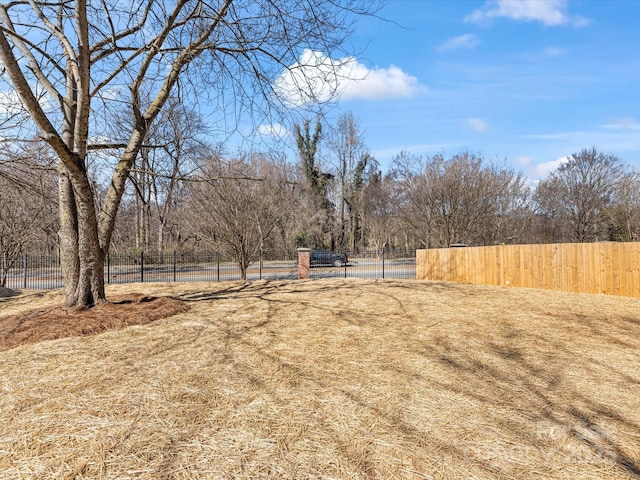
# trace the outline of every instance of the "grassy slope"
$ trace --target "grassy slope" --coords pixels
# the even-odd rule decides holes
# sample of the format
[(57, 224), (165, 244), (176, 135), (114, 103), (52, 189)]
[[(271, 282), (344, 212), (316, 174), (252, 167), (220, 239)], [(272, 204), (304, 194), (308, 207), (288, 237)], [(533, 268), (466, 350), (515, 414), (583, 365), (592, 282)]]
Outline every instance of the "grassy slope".
[[(62, 339), (0, 352), (0, 478), (199, 478), (499, 478), (637, 478), (640, 474), (640, 301), (636, 299), (417, 281), (328, 280), (324, 281), (111, 286), (111, 295), (130, 291), (179, 296), (191, 304), (191, 311), (165, 320), (90, 337)], [(61, 300), (59, 293), (14, 298), (0, 302), (0, 315)]]

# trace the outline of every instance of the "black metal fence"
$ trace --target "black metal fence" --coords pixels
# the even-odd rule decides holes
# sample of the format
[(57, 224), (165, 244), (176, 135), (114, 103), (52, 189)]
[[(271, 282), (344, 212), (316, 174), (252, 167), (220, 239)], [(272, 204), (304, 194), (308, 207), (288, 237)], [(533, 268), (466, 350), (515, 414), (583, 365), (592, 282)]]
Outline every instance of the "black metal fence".
[(312, 266), (310, 270), (310, 278), (328, 278), (333, 277), (356, 278), (399, 278), (416, 279), (416, 260), (415, 251), (403, 251), (387, 252), (383, 250), (370, 250), (359, 252), (347, 252), (348, 258), (348, 262), (342, 266), (334, 267)]
[[(197, 281), (212, 282), (241, 280), (241, 271), (238, 265), (229, 257), (219, 253), (190, 253), (172, 252), (168, 254), (109, 254), (105, 260), (105, 283), (112, 284), (142, 282), (192, 282)], [(349, 261), (341, 267), (323, 266), (311, 267), (310, 278), (329, 278), (333, 277), (356, 278), (415, 278), (416, 273), (415, 260), (415, 251), (401, 252), (366, 251), (348, 253)], [(8, 270), (6, 287), (12, 289), (53, 289), (63, 287), (60, 257), (48, 255), (24, 255), (16, 258), (2, 257), (2, 269)], [(247, 269), (247, 280), (257, 280), (294, 279), (298, 278), (297, 261), (297, 251), (290, 252), (265, 252)]]

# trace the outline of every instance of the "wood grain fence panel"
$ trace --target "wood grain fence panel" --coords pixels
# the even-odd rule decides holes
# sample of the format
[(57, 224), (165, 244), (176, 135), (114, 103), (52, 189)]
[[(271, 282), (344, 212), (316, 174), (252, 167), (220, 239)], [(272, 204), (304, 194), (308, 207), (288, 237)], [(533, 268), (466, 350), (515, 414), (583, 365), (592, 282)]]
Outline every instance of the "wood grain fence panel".
[(478, 265), (474, 257), (470, 253), (469, 249), (463, 247), (463, 254), (464, 254), (466, 270), (465, 275), (465, 279), (466, 283), (477, 283), (476, 277), (476, 273), (478, 269)]
[(625, 249), (617, 249), (613, 251), (614, 263), (614, 289), (615, 295), (621, 295), (625, 289), (623, 285), (625, 277), (624, 259), (626, 253)]
[(626, 261), (629, 265), (629, 268), (621, 270), (621, 277), (620, 282), (621, 286), (620, 295), (623, 296), (629, 296), (629, 291), (632, 291), (634, 287), (633, 284), (633, 276), (632, 269), (633, 271), (632, 263), (633, 249), (629, 246), (625, 250), (621, 262), (623, 265)]
[(615, 258), (614, 251), (611, 245), (603, 245), (605, 252), (606, 264), (607, 268), (605, 273), (607, 278), (607, 294), (615, 294), (616, 289), (615, 280), (614, 267), (615, 269)]
[(571, 292), (580, 292), (583, 287), (582, 280), (584, 276), (584, 272), (580, 272), (580, 258), (581, 256), (577, 244), (571, 244), (567, 249), (569, 265), (569, 270), (570, 276), (567, 282), (567, 289)]
[(538, 288), (590, 293), (601, 293), (626, 296), (640, 297), (640, 243), (622, 243), (607, 242), (586, 244), (511, 245), (441, 249), (418, 250), (416, 254), (416, 275), (418, 279), (424, 279), (505, 286)]
[(612, 289), (614, 295), (619, 295), (621, 290), (620, 281), (621, 276), (620, 273), (620, 249), (613, 248), (611, 249), (612, 265)]
[(434, 251), (434, 256), (433, 263), (431, 267), (432, 269), (433, 267), (433, 273), (434, 277), (440, 280), (446, 280), (446, 279), (442, 277), (442, 272), (440, 262), (440, 252), (441, 251), (438, 250)]
[(536, 262), (534, 269), (533, 288), (544, 288), (545, 283), (544, 256), (544, 249), (545, 245), (534, 245), (535, 258)]
[(480, 277), (478, 281), (484, 284), (493, 284), (490, 269), (494, 268), (493, 267), (493, 259), (491, 256), (491, 252), (487, 249), (477, 249), (476, 252), (478, 260), (482, 263), (482, 271)]
[(488, 247), (488, 254), (490, 261), (489, 267), (486, 272), (490, 279), (491, 285), (499, 285), (499, 279), (498, 270), (501, 268), (498, 256), (495, 247)]
[(613, 276), (612, 272), (613, 264), (611, 255), (610, 250), (607, 245), (602, 245), (600, 254), (601, 262), (602, 288), (602, 293), (609, 294), (613, 294), (613, 287), (612, 282)]
[(520, 281), (521, 286), (527, 288), (531, 288), (533, 285), (534, 273), (533, 268), (533, 253), (534, 255), (533, 249), (519, 249), (521, 254), (522, 262), (522, 268), (521, 273), (522, 277)]
[(559, 280), (555, 266), (558, 259), (558, 244), (550, 244), (546, 246), (548, 251), (544, 253), (549, 256), (545, 258), (547, 269), (547, 278), (545, 279), (544, 288), (559, 289)]
[(458, 282), (467, 282), (467, 274), (469, 271), (466, 252), (462, 249), (458, 249), (457, 256), (457, 276)]
[(600, 276), (596, 274), (599, 270), (596, 260), (599, 256), (596, 248), (597, 244), (590, 244), (588, 248), (585, 248), (585, 251), (583, 255), (583, 266), (586, 273), (585, 284), (585, 292), (590, 293), (596, 293), (598, 290), (596, 279)]
[(421, 278), (428, 278), (429, 276), (425, 270), (428, 264), (428, 251), (423, 249), (417, 249), (416, 252), (416, 278), (420, 279)]
[(562, 253), (562, 257), (561, 264), (555, 266), (557, 267), (555, 268), (565, 270), (559, 274), (562, 282), (562, 291), (574, 291), (575, 279), (576, 281), (575, 273), (575, 269), (572, 254), (572, 250), (569, 246), (565, 246), (560, 249)]
[(504, 285), (511, 285), (515, 287), (522, 287), (522, 280), (524, 273), (522, 270), (522, 255), (521, 257), (522, 250), (513, 247), (513, 245), (507, 245), (504, 249), (504, 257), (505, 265), (509, 265), (505, 274)]
[(463, 261), (459, 251), (454, 251), (451, 260), (451, 277), (452, 281), (460, 283), (461, 282), (465, 282), (466, 279), (464, 275), (465, 273), (463, 265)]
[(562, 270), (557, 267), (563, 260), (561, 245), (557, 244), (554, 244), (551, 253), (551, 257), (550, 270), (552, 279), (550, 284), (553, 289), (562, 289)]
[(497, 246), (492, 247), (495, 258), (495, 273), (494, 277), (495, 285), (504, 285), (504, 270), (505, 266), (504, 257), (504, 248)]
[(491, 272), (493, 268), (493, 261), (492, 252), (488, 249), (476, 249), (476, 256), (483, 266), (482, 267), (481, 275), (478, 281), (485, 284), (493, 284)]
[(629, 255), (630, 270), (631, 281), (627, 285), (631, 291), (627, 290), (626, 296), (633, 296), (633, 292), (640, 291), (640, 244), (636, 243), (632, 243), (629, 247), (628, 255)]
[(537, 261), (536, 250), (533, 245), (532, 248), (527, 250), (523, 250), (522, 252), (524, 256), (524, 268), (523, 273), (526, 275), (523, 279), (523, 285), (527, 288), (534, 288), (536, 283), (537, 271)]
[(580, 249), (576, 248), (578, 246), (573, 246), (571, 254), (575, 263), (576, 275), (576, 281), (574, 287), (574, 292), (589, 292), (589, 288), (587, 284), (587, 269), (585, 265), (587, 255), (582, 255)]

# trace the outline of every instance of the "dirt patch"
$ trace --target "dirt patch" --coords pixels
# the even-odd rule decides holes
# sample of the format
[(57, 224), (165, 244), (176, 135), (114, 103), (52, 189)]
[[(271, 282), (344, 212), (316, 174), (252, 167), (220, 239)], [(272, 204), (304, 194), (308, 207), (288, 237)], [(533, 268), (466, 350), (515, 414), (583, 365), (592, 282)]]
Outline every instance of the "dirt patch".
[(156, 297), (135, 293), (115, 297), (90, 309), (68, 308), (57, 306), (31, 309), (18, 314), (0, 318), (0, 351), (11, 349), (23, 344), (31, 344), (47, 340), (52, 340), (69, 337), (92, 335), (111, 329), (118, 329), (128, 326), (145, 324), (187, 311), (189, 307), (183, 301), (169, 297)]

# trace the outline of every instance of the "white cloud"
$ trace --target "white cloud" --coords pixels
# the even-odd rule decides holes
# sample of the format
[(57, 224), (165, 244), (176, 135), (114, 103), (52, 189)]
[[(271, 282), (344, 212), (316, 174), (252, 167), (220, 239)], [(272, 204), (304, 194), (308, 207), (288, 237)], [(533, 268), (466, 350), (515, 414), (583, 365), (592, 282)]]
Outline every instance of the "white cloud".
[(612, 119), (611, 123), (602, 126), (605, 128), (611, 130), (635, 130), (640, 129), (640, 123), (635, 118), (631, 117), (621, 117)]
[(392, 65), (388, 68), (377, 68), (371, 69), (360, 63), (353, 57), (346, 57), (338, 60), (328, 57), (321, 52), (306, 49), (296, 63), (292, 65), (277, 78), (274, 84), (275, 91), (285, 102), (293, 106), (302, 106), (317, 102), (324, 102), (332, 100), (350, 100), (355, 99), (376, 100), (394, 98), (409, 98), (425, 87), (421, 86), (417, 78), (404, 72), (398, 67)]
[(596, 145), (604, 151), (620, 152), (625, 151), (637, 151), (640, 147), (640, 126), (633, 123), (628, 123), (633, 119), (627, 118), (621, 118), (616, 122), (586, 130), (561, 132), (541, 134), (528, 134), (523, 137), (527, 139), (548, 142), (565, 145), (565, 151), (576, 151), (585, 146)]
[(472, 129), (477, 132), (484, 132), (489, 129), (489, 125), (487, 121), (483, 119), (479, 118), (469, 118), (465, 120), (465, 124)]
[(464, 22), (478, 23), (483, 24), (497, 18), (507, 18), (520, 21), (538, 21), (547, 26), (572, 25), (578, 27), (586, 26), (591, 22), (584, 17), (572, 16), (567, 13), (567, 0), (488, 0), (482, 8), (475, 10), (464, 18)]
[(417, 91), (421, 89), (417, 77), (412, 76), (405, 73), (400, 68), (393, 65), (386, 69), (376, 68), (372, 70), (354, 60), (354, 64), (351, 73), (356, 74), (352, 77), (344, 77), (344, 89), (342, 92), (342, 99), (352, 99), (359, 98), (371, 100), (394, 98), (411, 98)]
[(523, 167), (525, 167), (531, 164), (531, 160), (533, 159), (529, 156), (520, 156), (515, 159), (517, 164)]
[(263, 136), (267, 136), (279, 138), (283, 138), (287, 136), (289, 132), (286, 127), (281, 124), (277, 123), (275, 124), (263, 124), (258, 127), (257, 131), (258, 135)]
[(99, 91), (97, 95), (100, 98), (105, 101), (119, 100), (126, 96), (125, 92), (122, 92), (121, 88), (116, 86)]
[(569, 157), (568, 156), (564, 156), (555, 160), (547, 162), (540, 163), (534, 166), (534, 173), (540, 177), (545, 177), (549, 174), (557, 169), (561, 165), (567, 162)]
[(480, 42), (479, 38), (473, 34), (466, 34), (448, 39), (435, 48), (438, 52), (442, 52), (464, 48), (469, 49), (473, 48), (479, 44)]
[(542, 52), (542, 55), (546, 57), (559, 57), (563, 56), (567, 54), (567, 50), (561, 47), (547, 47), (549, 48), (545, 48)]
[(521, 54), (519, 57), (526, 61), (534, 61), (534, 62), (558, 58), (568, 55), (568, 50), (564, 48), (560, 47), (548, 47), (541, 50), (534, 52), (529, 52)]

